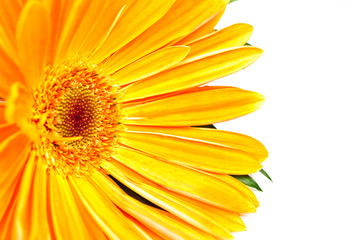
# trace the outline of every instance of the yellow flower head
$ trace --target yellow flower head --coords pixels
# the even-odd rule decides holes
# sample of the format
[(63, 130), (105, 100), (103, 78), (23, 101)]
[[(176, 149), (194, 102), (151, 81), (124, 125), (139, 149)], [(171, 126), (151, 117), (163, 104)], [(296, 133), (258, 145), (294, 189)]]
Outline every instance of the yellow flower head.
[(260, 57), (262, 50), (245, 44), (251, 36), (252, 28), (249, 24), (235, 24), (219, 31), (213, 30), (230, 0), (0, 0), (0, 239), (232, 239), (230, 232), (246, 230), (239, 214), (254, 212), (259, 204), (253, 192), (245, 185), (229, 175), (246, 175), (259, 171), (268, 154), (263, 145), (253, 138), (232, 132), (194, 127), (226, 121), (256, 111), (265, 100), (261, 94), (232, 87), (203, 86), (207, 83), (245, 68)]

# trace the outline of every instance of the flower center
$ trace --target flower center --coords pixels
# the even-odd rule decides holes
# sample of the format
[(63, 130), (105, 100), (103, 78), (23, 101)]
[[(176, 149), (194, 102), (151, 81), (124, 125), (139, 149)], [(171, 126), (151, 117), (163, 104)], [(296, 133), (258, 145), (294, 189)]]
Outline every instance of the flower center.
[(64, 137), (82, 137), (82, 140), (74, 141), (68, 144), (74, 145), (75, 144), (79, 145), (84, 144), (92, 140), (96, 136), (99, 126), (98, 122), (100, 118), (101, 106), (100, 102), (98, 102), (97, 98), (88, 88), (82, 86), (70, 89), (68, 93), (64, 97), (59, 106), (58, 111), (58, 118), (60, 122), (57, 126), (60, 131), (60, 134)]
[(70, 174), (80, 176), (90, 174), (94, 169), (99, 168), (101, 163), (109, 159), (119, 144), (119, 132), (122, 128), (122, 120), (120, 99), (121, 91), (113, 85), (113, 80), (102, 72), (98, 67), (87, 63), (83, 60), (73, 60), (58, 66), (48, 66), (45, 71), (43, 80), (34, 94), (35, 103), (33, 107), (33, 116), (31, 120), (36, 126), (40, 133), (40, 142), (34, 145), (33, 150), (44, 159), (49, 168), (53, 168), (60, 174), (66, 176)]

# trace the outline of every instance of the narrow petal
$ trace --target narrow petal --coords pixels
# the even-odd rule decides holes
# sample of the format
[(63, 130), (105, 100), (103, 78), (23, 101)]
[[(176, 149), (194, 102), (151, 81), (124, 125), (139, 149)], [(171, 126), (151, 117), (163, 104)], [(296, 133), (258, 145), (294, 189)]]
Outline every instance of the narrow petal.
[(18, 20), (21, 11), (21, 7), (22, 7), (18, 1), (2, 1), (4, 0), (0, 1), (0, 48), (3, 47), (8, 54), (13, 57), (15, 57), (15, 40), (16, 24)]
[(92, 237), (89, 235), (79, 211), (67, 180), (52, 170), (50, 173), (49, 190), (50, 208), (52, 221), (55, 234), (57, 238), (62, 239), (70, 239), (74, 238), (79, 239), (89, 239)]
[(6, 106), (5, 102), (1, 102), (1, 99), (0, 101), (0, 126), (1, 126), (7, 123), (5, 117), (5, 112)]
[(207, 171), (219, 173), (244, 175), (259, 171), (262, 167), (256, 158), (246, 152), (236, 149), (214, 144), (210, 142), (198, 141), (200, 140), (175, 135), (165, 134), (166, 130), (159, 129), (159, 133), (157, 128), (143, 128), (136, 130), (137, 128), (133, 128), (130, 126), (126, 131), (121, 134), (123, 144), (128, 146), (164, 159), (167, 161), (186, 166)]
[[(119, 69), (140, 58), (164, 46), (173, 41), (183, 37), (194, 31), (196, 29), (203, 23), (223, 10), (229, 1), (230, 0), (196, 0), (194, 1), (176, 1), (172, 7), (164, 16), (135, 39), (115, 53), (105, 64), (105, 66), (109, 66), (116, 65), (112, 68), (117, 68)], [(140, 19), (138, 15), (135, 19)], [(129, 24), (131, 21), (127, 21)], [(127, 33), (121, 33), (124, 35)]]
[(34, 154), (30, 154), (30, 156), (28, 160), (21, 180), (21, 184), (17, 195), (16, 204), (16, 208), (14, 212), (14, 217), (12, 220), (12, 239), (30, 239), (31, 224), (30, 226), (29, 221), (31, 218), (31, 194), (35, 171), (36, 170), (35, 163), (35, 158)]
[(173, 45), (187, 45), (187, 43), (188, 43), (203, 36), (215, 31), (214, 29), (217, 24), (223, 15), (225, 11), (225, 8), (224, 10), (220, 12), (204, 23), (191, 33), (189, 34), (185, 37), (180, 40), (176, 43)]
[(55, 64), (62, 62), (70, 44), (82, 21), (88, 10), (92, 0), (75, 0), (73, 1), (66, 1), (71, 6), (67, 15), (63, 20), (64, 25), (59, 36), (59, 40), (57, 44), (56, 51), (55, 60)]
[(134, 0), (125, 0), (126, 9), (119, 19), (117, 23), (114, 27), (112, 31), (102, 45), (98, 48), (93, 57), (96, 62), (100, 62), (122, 47), (124, 46), (148, 28), (166, 14), (169, 9), (173, 4), (176, 0), (144, 0), (140, 1)]
[(44, 5), (38, 1), (28, 1), (24, 7), (18, 22), (16, 35), (17, 37), (17, 41), (18, 51), (23, 73), (24, 73), (30, 86), (35, 89), (41, 78), (42, 73), (46, 60), (46, 52), (49, 35), (49, 17)]
[[(23, 135), (19, 133), (11, 134), (6, 140), (0, 142), (0, 187), (0, 206), (2, 206), (0, 209), (0, 218), (1, 220), (7, 210), (7, 206), (15, 199), (14, 193), (20, 178), (30, 151), (29, 140)], [(5, 128), (1, 128), (0, 133), (3, 134)]]
[(88, 181), (83, 178), (69, 177), (73, 192), (77, 194), (80, 200), (83, 203), (87, 210), (92, 216), (99, 226), (104, 231), (108, 238), (113, 239), (142, 239), (140, 233), (127, 222), (129, 221), (110, 201), (107, 197), (102, 194), (92, 186), (90, 185)]
[(93, 185), (97, 185), (118, 207), (132, 216), (136, 219), (150, 228), (158, 234), (163, 237), (167, 239), (207, 239), (206, 234), (202, 234), (202, 232), (195, 229), (186, 223), (179, 220), (175, 218), (171, 218), (167, 213), (161, 210), (151, 207), (140, 202), (129, 196), (124, 192), (117, 186), (104, 176), (98, 173), (92, 174)]
[(146, 126), (148, 127), (128, 125), (126, 130), (127, 132), (146, 133), (156, 134), (176, 137), (180, 138), (187, 139), (194, 141), (199, 141), (207, 143), (235, 149), (245, 152), (257, 159), (259, 162), (263, 162), (268, 156), (268, 151), (262, 143), (255, 139), (249, 136), (233, 132), (225, 131), (221, 130), (213, 129), (190, 127), (154, 127)]
[[(0, 146), (0, 185), (2, 186), (6, 185), (6, 181), (15, 178), (16, 175), (19, 174), (20, 170), (24, 165), (28, 154), (30, 150), (29, 139), (25, 136), (19, 132), (15, 132), (8, 136), (6, 139), (1, 141)], [(2, 136), (4, 128), (0, 128)]]
[[(124, 184), (132, 189), (142, 196), (183, 220), (188, 223), (216, 237), (223, 239), (232, 239), (232, 237), (228, 231), (218, 225), (217, 219), (213, 219), (203, 211), (201, 207), (195, 206), (192, 201), (198, 202), (198, 205), (202, 206), (206, 204), (183, 196), (165, 189), (157, 185), (152, 183), (146, 179), (130, 170), (120, 164), (114, 164), (104, 168), (108, 170), (110, 174), (118, 179)], [(137, 182), (133, 182), (134, 178)]]
[(114, 156), (113, 158), (131, 168), (138, 173), (162, 186), (171, 190), (209, 204), (225, 209), (236, 212), (251, 212), (255, 211), (255, 207), (250, 201), (247, 196), (241, 194), (233, 188), (221, 181), (215, 178), (201, 172), (178, 165), (166, 162), (130, 149), (122, 148), (118, 150), (118, 155)]
[[(0, 150), (4, 149), (8, 143), (6, 139), (18, 132), (21, 130), (14, 124), (3, 124), (1, 125), (0, 126), (0, 142), (1, 146), (4, 144), (4, 146), (0, 148)], [(5, 140), (6, 140), (6, 142), (2, 142)], [(1, 160), (0, 163), (1, 165)]]
[(232, 87), (201, 87), (189, 93), (185, 93), (140, 105), (131, 106), (123, 109), (123, 113), (129, 117), (124, 120), (123, 124), (142, 125), (165, 126), (200, 126), (230, 120), (250, 113), (257, 110), (263, 105), (264, 97), (260, 94)]
[(262, 50), (254, 47), (240, 47), (236, 48), (228, 49), (217, 52), (194, 59), (191, 61), (171, 69), (165, 71), (138, 82), (130, 86), (125, 90), (125, 94), (122, 101), (129, 101), (182, 90), (193, 87), (202, 85), (217, 79), (236, 72), (247, 67), (259, 58), (262, 54)]
[(1, 47), (0, 48), (0, 67), (1, 65), (0, 72), (0, 96), (4, 98), (6, 98), (8, 95), (10, 91), (10, 87), (13, 83), (17, 82), (21, 83), (25, 83), (25, 80), (23, 75), (16, 64), (13, 59), (9, 57)]
[(185, 46), (177, 46), (173, 47), (167, 47), (148, 55), (129, 65), (120, 70), (116, 69), (112, 69), (106, 70), (112, 72), (112, 71), (118, 71), (112, 75), (113, 79), (115, 79), (116, 83), (120, 85), (123, 85), (138, 81), (147, 77), (154, 75), (167, 69), (177, 64), (183, 60), (187, 55), (190, 49), (189, 47)]
[(134, 218), (128, 214), (125, 213), (125, 216), (131, 220), (131, 222), (132, 226), (136, 228), (139, 232), (141, 232), (143, 237), (147, 240), (164, 240), (159, 235), (152, 231)]
[[(212, 33), (196, 40), (190, 43), (186, 44), (187, 46), (191, 47), (191, 50), (186, 59), (191, 59), (193, 57), (223, 49), (234, 47), (239, 47), (244, 45), (250, 38), (252, 33), (253, 27), (247, 24), (235, 24), (228, 27)], [(239, 57), (242, 58), (243, 54)], [(253, 48), (248, 48), (249, 50)], [(252, 55), (251, 53), (248, 54)]]
[(30, 206), (31, 212), (30, 223), (39, 223), (41, 224), (30, 224), (30, 239), (50, 239), (51, 234), (50, 233), (50, 229), (48, 219), (48, 176), (46, 164), (45, 165), (42, 158), (38, 158), (33, 182), (32, 190), (29, 196), (29, 201), (31, 204)]
[(122, 13), (125, 6), (123, 1), (105, 0), (107, 1), (93, 1), (90, 6), (83, 19), (74, 36), (71, 40), (69, 47), (67, 50), (67, 56), (87, 56), (91, 54), (107, 37), (111, 31), (114, 25)]
[(259, 202), (256, 197), (255, 195), (250, 188), (249, 188), (244, 184), (233, 177), (225, 174), (222, 174), (206, 173), (221, 180), (229, 184), (243, 194), (247, 195), (249, 199), (251, 199), (253, 203), (256, 207), (259, 207)]

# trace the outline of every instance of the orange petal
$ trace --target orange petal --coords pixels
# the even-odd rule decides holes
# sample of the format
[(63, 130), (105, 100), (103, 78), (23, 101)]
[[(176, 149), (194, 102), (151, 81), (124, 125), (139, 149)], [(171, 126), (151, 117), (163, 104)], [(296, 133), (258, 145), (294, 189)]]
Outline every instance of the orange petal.
[(8, 54), (12, 57), (15, 57), (15, 38), (16, 24), (18, 20), (21, 11), (21, 7), (22, 7), (18, 1), (2, 1), (4, 0), (0, 1), (0, 48), (3, 47)]
[[(0, 206), (2, 206), (0, 209), (0, 220), (8, 209), (6, 208), (10, 203), (10, 201), (14, 201), (14, 193), (18, 182), (21, 177), (21, 173), (24, 167), (25, 163), (28, 158), (29, 152), (30, 150), (29, 141), (23, 134), (17, 133), (9, 136), (8, 138), (0, 143), (0, 187)], [(0, 128), (0, 133), (2, 134), (5, 128)]]
[(0, 126), (1, 126), (7, 123), (5, 117), (5, 102), (1, 102), (1, 99), (0, 101)]
[(49, 36), (49, 24), (50, 20), (47, 11), (42, 3), (38, 1), (28, 1), (24, 7), (18, 22), (16, 35), (17, 41), (18, 51), (23, 73), (24, 73), (30, 86), (34, 89), (36, 88), (38, 83), (41, 79), (46, 60), (46, 53)]
[(21, 83), (25, 83), (24, 77), (23, 75), (14, 61), (14, 60), (9, 57), (1, 47), (0, 48), (0, 67), (1, 65), (0, 72), (0, 96), (4, 98), (7, 97), (10, 91), (10, 87), (13, 83), (17, 82)]
[(180, 40), (176, 43), (173, 45), (187, 45), (187, 43), (204, 36), (216, 30), (213, 30), (223, 15), (225, 11), (225, 9), (224, 9), (213, 17), (204, 23), (191, 33), (185, 37)]
[(36, 171), (34, 154), (31, 154), (28, 160), (22, 177), (21, 182), (20, 188), (17, 195), (16, 204), (16, 208), (14, 213), (14, 217), (12, 225), (12, 239), (30, 239), (31, 224), (28, 223), (31, 218), (31, 194), (35, 171)]
[(89, 7), (80, 25), (76, 30), (75, 34), (71, 40), (69, 47), (67, 50), (67, 56), (87, 56), (91, 54), (107, 37), (111, 31), (114, 25), (122, 13), (125, 6), (123, 1), (105, 0), (107, 1), (93, 1)]
[[(196, 1), (176, 1), (173, 6), (169, 10), (166, 15), (159, 20), (131, 42), (118, 51), (109, 59), (107, 64), (114, 65), (119, 69), (140, 58), (166, 45), (171, 42), (189, 34), (199, 27), (203, 23), (223, 10), (229, 1), (230, 0), (198, 0)], [(136, 16), (133, 21), (138, 22), (140, 16)], [(126, 33), (121, 33), (122, 35), (117, 36), (117, 41), (119, 41), (119, 36), (126, 36)], [(126, 21), (127, 25), (133, 22), (132, 21)], [(143, 9), (141, 16), (143, 15)]]
[(222, 181), (201, 172), (178, 165), (166, 162), (157, 158), (143, 154), (137, 151), (123, 148), (120, 148), (117, 156), (113, 156), (113, 158), (131, 168), (138, 173), (164, 187), (171, 190), (198, 200), (227, 210), (237, 212), (254, 212), (255, 208), (247, 196), (241, 194), (235, 189)]
[(49, 209), (52, 220), (53, 226), (54, 231), (57, 238), (62, 239), (70, 239), (74, 238), (79, 239), (89, 239), (92, 237), (89, 235), (79, 211), (67, 180), (62, 176), (58, 174), (54, 170), (50, 171), (49, 184), (49, 193), (50, 205)]
[(136, 0), (125, 0), (126, 9), (119, 19), (114, 27), (112, 31), (102, 45), (98, 48), (93, 57), (94, 62), (100, 62), (122, 47), (128, 43), (148, 28), (162, 17), (169, 9), (173, 4), (176, 0), (144, 0), (140, 1)]
[[(196, 40), (190, 43), (186, 44), (187, 46), (191, 47), (191, 50), (186, 59), (190, 59), (196, 56), (215, 51), (228, 48), (242, 46), (248, 41), (251, 36), (252, 31), (253, 27), (247, 24), (235, 24), (228, 27), (212, 33)], [(241, 54), (240, 57), (241, 59), (243, 54)], [(251, 47), (246, 50), (252, 49)]]
[(259, 58), (262, 54), (262, 50), (254, 47), (238, 47), (240, 48), (224, 49), (221, 51), (213, 53), (209, 55), (204, 55), (198, 58), (193, 58), (191, 62), (187, 62), (176, 67), (165, 71), (138, 82), (125, 89), (125, 94), (122, 100), (124, 102), (153, 96), (178, 91), (193, 87), (202, 85), (209, 82), (236, 72), (247, 67)]
[[(16, 175), (20, 172), (21, 167), (24, 166), (27, 156), (30, 150), (29, 142), (28, 138), (19, 132), (13, 133), (6, 138), (6, 139), (1, 141), (0, 146), (0, 185), (2, 186), (6, 185), (6, 180), (14, 179)], [(9, 131), (9, 129), (0, 128), (2, 135), (4, 131)]]
[[(30, 224), (26, 223), (30, 225), (30, 239), (50, 239), (50, 229), (48, 219), (48, 177), (47, 166), (43, 159), (38, 158), (33, 182), (32, 190), (29, 196), (31, 204), (30, 206), (31, 212)], [(35, 223), (41, 223), (39, 224), (33, 224)]]
[(131, 221), (125, 217), (110, 201), (107, 197), (92, 186), (86, 179), (82, 178), (73, 177), (69, 177), (70, 182), (74, 192), (79, 198), (98, 225), (110, 239), (142, 239), (140, 234), (127, 221)]
[(124, 192), (117, 186), (112, 182), (104, 176), (98, 173), (92, 174), (93, 185), (97, 185), (118, 207), (154, 231), (161, 236), (167, 239), (208, 239), (206, 234), (204, 234), (200, 231), (198, 231), (186, 223), (182, 221), (170, 216), (165, 212), (161, 210), (151, 207), (140, 202), (129, 196)]
[(65, 57), (66, 51), (68, 50), (69, 46), (73, 39), (75, 34), (80, 26), (81, 23), (88, 10), (92, 0), (76, 0), (74, 1), (69, 1), (68, 4), (72, 4), (65, 19), (63, 19), (64, 26), (61, 31), (59, 36), (59, 40), (57, 44), (56, 51), (55, 60), (53, 61), (57, 64), (63, 61)]
[[(253, 173), (259, 171), (262, 167), (257, 159), (248, 153), (237, 149), (219, 145), (199, 140), (195, 138), (189, 138), (186, 133), (185, 136), (180, 136), (174, 135), (167, 132), (168, 128), (153, 128), (141, 127), (139, 128), (130, 126), (126, 131), (121, 133), (122, 139), (122, 143), (128, 146), (153, 155), (164, 159), (167, 161), (186, 166), (207, 171), (219, 173), (243, 175)], [(187, 131), (195, 133), (197, 129)], [(198, 131), (198, 135), (201, 135), (202, 131)]]
[(153, 75), (163, 71), (177, 64), (183, 60), (187, 55), (190, 49), (189, 47), (183, 46), (177, 46), (173, 47), (167, 47), (148, 55), (129, 65), (117, 71), (119, 69), (107, 69), (108, 72), (118, 71), (112, 75), (112, 78), (115, 79), (116, 83), (120, 85), (123, 85), (138, 81), (145, 78)]
[[(3, 143), (3, 141), (12, 135), (20, 131), (20, 129), (14, 124), (4, 124), (0, 125), (0, 144), (6, 144), (9, 142)], [(4, 148), (0, 148), (0, 150), (2, 149)], [(6, 146), (7, 145), (3, 146), (6, 147)], [(0, 163), (1, 165), (1, 161)]]
[(189, 93), (184, 93), (159, 100), (140, 105), (131, 106), (123, 109), (123, 114), (128, 116), (123, 123), (126, 124), (138, 125), (173, 126), (200, 126), (230, 120), (250, 113), (257, 110), (263, 105), (264, 97), (257, 93), (232, 87), (201, 87)]

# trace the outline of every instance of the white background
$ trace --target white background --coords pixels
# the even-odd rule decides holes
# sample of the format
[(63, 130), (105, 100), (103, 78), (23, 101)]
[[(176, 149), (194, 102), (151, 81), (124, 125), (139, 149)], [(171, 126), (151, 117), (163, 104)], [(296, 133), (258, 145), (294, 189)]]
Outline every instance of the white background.
[(217, 124), (218, 128), (247, 134), (261, 140), (269, 150), (271, 156), (263, 165), (275, 182), (270, 183), (261, 175), (255, 175), (264, 191), (256, 193), (262, 205), (256, 213), (243, 218), (248, 228), (246, 232), (236, 233), (236, 239), (249, 240), (274, 239), (280, 240), (317, 239), (338, 239), (357, 240), (361, 239), (361, 159), (360, 155), (361, 145), (361, 99), (361, 1), (353, 0), (305, 0), (301, 1), (283, 0), (240, 0), (229, 5), (217, 29), (223, 28), (237, 22), (249, 23), (255, 27), (250, 43), (263, 49), (265, 53), (257, 62), (245, 70), (213, 83), (213, 85), (230, 85), (262, 93), (266, 98), (266, 103), (261, 109), (254, 113), (226, 123)]

